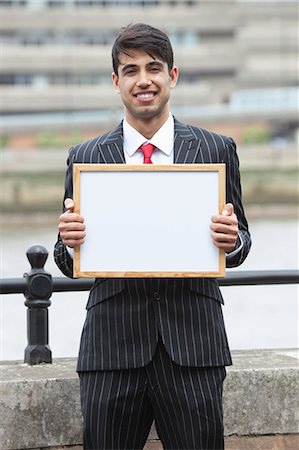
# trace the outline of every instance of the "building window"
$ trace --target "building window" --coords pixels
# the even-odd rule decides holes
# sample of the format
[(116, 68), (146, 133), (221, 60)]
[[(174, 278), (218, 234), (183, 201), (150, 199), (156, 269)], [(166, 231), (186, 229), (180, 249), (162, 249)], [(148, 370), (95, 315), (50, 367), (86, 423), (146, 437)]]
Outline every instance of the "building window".
[(0, 74), (0, 85), (13, 85), (14, 83), (14, 75), (12, 74)]
[(10, 6), (8, 7), (19, 6), (24, 6), (28, 3), (27, 2), (26, 0), (3, 0), (0, 2), (0, 6), (3, 7), (3, 6), (5, 7)]
[(199, 35), (197, 32), (193, 31), (180, 31), (170, 34), (170, 40), (173, 46), (178, 46), (193, 47), (199, 44)]
[(51, 8), (53, 7), (57, 7), (58, 5), (58, 7), (63, 6), (65, 5), (65, 1), (61, 0), (51, 0), (47, 1), (47, 6)]

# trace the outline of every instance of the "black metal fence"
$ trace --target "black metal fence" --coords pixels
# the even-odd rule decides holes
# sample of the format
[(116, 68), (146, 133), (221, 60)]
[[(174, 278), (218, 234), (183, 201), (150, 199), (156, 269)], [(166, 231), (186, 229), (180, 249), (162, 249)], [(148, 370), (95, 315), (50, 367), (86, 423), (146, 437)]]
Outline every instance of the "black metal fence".
[[(31, 265), (31, 270), (25, 273), (23, 278), (10, 278), (0, 279), (0, 294), (24, 294), (27, 308), (27, 330), (28, 344), (25, 350), (24, 362), (33, 365), (41, 363), (52, 363), (52, 354), (49, 346), (48, 325), (48, 308), (51, 303), (50, 298), (53, 292), (85, 291), (90, 289), (94, 281), (93, 279), (70, 279), (62, 277), (52, 277), (52, 275), (43, 269), (48, 256), (48, 252), (46, 248), (40, 245), (33, 245), (27, 251), (27, 257)], [(240, 271), (228, 272), (225, 278), (218, 278), (219, 286), (269, 285), (278, 284), (299, 284), (299, 270), (273, 270), (271, 271)]]

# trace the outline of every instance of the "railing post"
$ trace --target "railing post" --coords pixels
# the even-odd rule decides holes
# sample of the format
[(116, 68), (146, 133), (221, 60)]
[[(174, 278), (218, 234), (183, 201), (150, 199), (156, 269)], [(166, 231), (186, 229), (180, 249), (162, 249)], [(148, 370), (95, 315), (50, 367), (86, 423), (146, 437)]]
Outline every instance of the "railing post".
[(23, 273), (27, 283), (26, 290), (24, 294), (26, 298), (25, 304), (28, 308), (27, 313), (27, 330), (28, 344), (25, 350), (24, 362), (31, 365), (35, 365), (43, 362), (48, 363), (52, 363), (52, 354), (48, 342), (48, 308), (51, 303), (50, 298), (52, 294), (53, 285), (51, 274), (44, 270), (44, 265), (48, 256), (48, 252), (46, 248), (40, 245), (33, 245), (27, 251), (27, 257), (31, 265), (31, 270), (27, 273)]

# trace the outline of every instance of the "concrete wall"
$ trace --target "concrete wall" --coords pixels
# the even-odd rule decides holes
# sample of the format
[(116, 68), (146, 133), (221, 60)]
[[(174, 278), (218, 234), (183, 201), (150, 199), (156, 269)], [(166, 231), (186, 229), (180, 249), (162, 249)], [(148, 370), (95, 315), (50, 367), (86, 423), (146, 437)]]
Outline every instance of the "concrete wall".
[[(79, 397), (79, 383), (75, 369), (76, 359), (58, 359), (51, 365), (30, 366), (15, 362), (1, 362), (0, 415), (1, 419), (0, 440), (2, 449), (26, 449), (78, 445), (82, 444), (82, 422)], [(224, 394), (225, 434), (255, 435), (298, 433), (298, 404), (296, 395), (298, 382), (298, 358), (296, 350), (233, 351), (234, 365), (228, 369)], [(154, 427), (150, 435), (151, 440), (157, 438)]]

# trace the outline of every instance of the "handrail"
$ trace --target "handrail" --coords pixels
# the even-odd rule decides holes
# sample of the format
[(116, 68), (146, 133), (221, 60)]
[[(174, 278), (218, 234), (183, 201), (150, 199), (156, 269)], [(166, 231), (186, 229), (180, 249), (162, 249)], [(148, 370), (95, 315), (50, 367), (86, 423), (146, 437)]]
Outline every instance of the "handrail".
[[(48, 308), (51, 303), (50, 298), (53, 292), (86, 291), (90, 289), (94, 282), (94, 279), (72, 279), (61, 277), (52, 277), (52, 275), (44, 270), (44, 265), (48, 256), (48, 252), (46, 248), (40, 245), (32, 245), (26, 253), (32, 269), (25, 273), (22, 278), (6, 278), (0, 279), (0, 294), (24, 294), (25, 298), (25, 306), (27, 306), (27, 328), (28, 344), (25, 350), (24, 362), (32, 365), (44, 362), (48, 363), (52, 363), (52, 355), (48, 341)], [(263, 285), (292, 284), (299, 284), (299, 270), (264, 270), (262, 271), (228, 271), (225, 278), (218, 278), (219, 286)]]
[[(271, 285), (299, 284), (299, 270), (252, 270), (250, 271), (228, 271), (225, 278), (218, 278), (218, 282), (220, 286)], [(88, 278), (72, 279), (64, 277), (53, 277), (52, 280), (53, 283), (52, 292), (87, 291), (91, 288), (94, 282), (94, 278)], [(24, 294), (27, 287), (26, 279), (24, 278), (0, 278), (0, 294)]]

